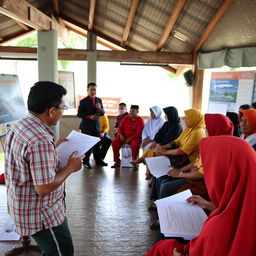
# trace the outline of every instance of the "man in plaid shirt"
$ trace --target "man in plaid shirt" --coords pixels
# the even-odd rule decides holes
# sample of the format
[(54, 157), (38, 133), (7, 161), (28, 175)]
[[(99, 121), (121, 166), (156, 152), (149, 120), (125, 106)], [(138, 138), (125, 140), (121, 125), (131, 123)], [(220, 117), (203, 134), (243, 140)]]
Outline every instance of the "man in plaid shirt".
[(7, 189), (8, 209), (16, 227), (17, 232), (24, 236), (31, 235), (35, 240), (42, 251), (42, 255), (53, 256), (61, 255), (72, 256), (74, 251), (72, 239), (65, 216), (64, 197), (64, 183), (67, 177), (72, 173), (81, 169), (83, 157), (75, 157), (75, 151), (70, 157), (67, 166), (61, 169), (55, 148), (60, 143), (66, 140), (61, 140), (54, 144), (53, 137), (53, 133), (49, 127), (56, 124), (61, 117), (66, 106), (64, 104), (63, 97), (66, 93), (65, 88), (57, 84), (50, 82), (37, 82), (31, 89), (28, 98), (28, 113), (26, 117), (14, 123), (10, 128), (6, 136), (5, 159), (5, 172)]

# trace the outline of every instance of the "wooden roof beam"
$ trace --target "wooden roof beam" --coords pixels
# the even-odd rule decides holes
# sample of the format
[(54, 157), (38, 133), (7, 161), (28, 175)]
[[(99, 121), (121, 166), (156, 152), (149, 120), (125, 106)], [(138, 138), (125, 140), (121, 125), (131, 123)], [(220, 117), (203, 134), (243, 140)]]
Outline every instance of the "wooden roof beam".
[(168, 20), (168, 21), (164, 30), (156, 47), (156, 51), (160, 51), (163, 47), (167, 40), (174, 26), (174, 25), (178, 18), (183, 8), (186, 3), (187, 0), (178, 0), (173, 10), (171, 15)]
[[(124, 62), (144, 63), (167, 64), (192, 64), (193, 60), (193, 55), (191, 54), (173, 53), (169, 52), (139, 51), (121, 51), (115, 50), (111, 51), (107, 50), (97, 50), (97, 61)], [(93, 51), (78, 49), (72, 49), (66, 48), (68, 49), (58, 49), (59, 53), (59, 60), (79, 60), (84, 61), (87, 57), (87, 53)], [(25, 53), (37, 53), (37, 48), (23, 47), (0, 46), (0, 52)], [(176, 73), (176, 69), (169, 67), (174, 71), (174, 69)]]
[(121, 44), (123, 46), (125, 46), (126, 43), (128, 38), (133, 21), (137, 10), (139, 5), (139, 1), (141, 0), (132, 0), (131, 3), (130, 9), (127, 21), (124, 32), (122, 37)]
[(93, 27), (94, 17), (96, 4), (96, 0), (90, 0), (90, 6), (89, 13), (89, 17), (88, 30), (89, 30), (91, 31)]
[(58, 17), (60, 13), (59, 2), (59, 0), (53, 0), (54, 14), (57, 18)]
[(27, 1), (23, 0), (1, 0), (0, 3), (0, 14), (2, 14), (11, 18), (21, 23), (33, 28), (37, 30), (49, 30), (54, 29), (58, 30), (58, 23), (29, 3)]
[(30, 28), (24, 24), (16, 20), (15, 21), (23, 30), (28, 31), (30, 30)]
[(196, 44), (192, 51), (195, 52), (199, 51), (202, 46), (206, 41), (217, 25), (221, 19), (225, 14), (231, 6), (234, 1), (235, 0), (224, 0), (223, 2), (212, 19), (209, 24), (205, 29)]

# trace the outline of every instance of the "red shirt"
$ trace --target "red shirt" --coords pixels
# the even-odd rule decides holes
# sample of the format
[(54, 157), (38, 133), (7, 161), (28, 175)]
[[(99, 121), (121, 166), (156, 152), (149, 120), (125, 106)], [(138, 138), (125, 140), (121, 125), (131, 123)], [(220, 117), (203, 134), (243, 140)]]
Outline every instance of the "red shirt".
[(144, 129), (144, 121), (142, 117), (138, 116), (137, 116), (135, 120), (132, 120), (131, 116), (130, 115), (126, 115), (122, 120), (120, 125), (118, 129), (118, 134), (122, 134), (125, 138), (129, 138), (132, 137), (133, 139), (137, 139), (141, 138), (143, 127)]

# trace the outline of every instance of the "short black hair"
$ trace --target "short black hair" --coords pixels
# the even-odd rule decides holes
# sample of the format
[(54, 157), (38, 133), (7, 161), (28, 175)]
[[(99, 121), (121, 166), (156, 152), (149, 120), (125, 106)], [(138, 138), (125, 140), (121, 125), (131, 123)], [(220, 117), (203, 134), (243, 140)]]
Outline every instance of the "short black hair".
[(246, 110), (250, 109), (252, 107), (248, 104), (243, 104), (245, 105), (241, 105), (239, 108), (239, 109)]
[(40, 114), (51, 107), (55, 106), (58, 107), (61, 102), (63, 96), (67, 93), (66, 89), (62, 86), (53, 82), (47, 81), (42, 81), (35, 83), (33, 87), (31, 87), (28, 97), (27, 106), (28, 104), (28, 110), (35, 113)]
[(129, 108), (139, 110), (139, 106), (137, 105), (131, 105), (131, 107)]
[(255, 110), (256, 108), (256, 102), (254, 102), (253, 104), (252, 102), (252, 106)]
[(90, 86), (97, 86), (95, 82), (90, 82), (87, 84), (87, 88), (88, 90)]
[(126, 107), (126, 104), (123, 102), (122, 101), (119, 105), (119, 106), (123, 106)]

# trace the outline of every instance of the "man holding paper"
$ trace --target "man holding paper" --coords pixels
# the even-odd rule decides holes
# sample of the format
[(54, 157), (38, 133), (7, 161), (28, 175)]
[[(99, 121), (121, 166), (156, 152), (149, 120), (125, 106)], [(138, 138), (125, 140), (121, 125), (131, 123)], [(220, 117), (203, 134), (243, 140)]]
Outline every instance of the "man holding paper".
[[(82, 120), (79, 129), (85, 134), (97, 137), (100, 137), (100, 127), (99, 116), (103, 116), (105, 112), (103, 106), (102, 101), (100, 98), (96, 97), (96, 91), (97, 87), (96, 83), (92, 82), (90, 82), (87, 86), (87, 90), (88, 96), (81, 100), (79, 105), (78, 112), (77, 116), (81, 118)], [(108, 165), (99, 157), (101, 156), (100, 151), (100, 145), (96, 144), (94, 147), (85, 154), (84, 163), (84, 167), (88, 169), (92, 168), (89, 161), (92, 151), (97, 165), (104, 166)]]
[(66, 217), (64, 199), (64, 182), (70, 174), (81, 169), (83, 157), (76, 157), (76, 151), (68, 159), (67, 165), (62, 168), (60, 166), (55, 148), (66, 139), (59, 140), (54, 144), (53, 133), (50, 127), (56, 125), (67, 107), (63, 101), (63, 97), (66, 93), (66, 89), (60, 85), (50, 82), (37, 82), (31, 89), (28, 98), (28, 108), (29, 112), (26, 117), (12, 124), (6, 136), (5, 155), (5, 173), (7, 189), (7, 193), (8, 209), (16, 228), (17, 233), (23, 236), (32, 236), (42, 251), (42, 255), (60, 255), (72, 256), (74, 251), (73, 244)]

